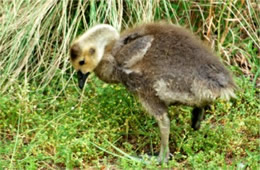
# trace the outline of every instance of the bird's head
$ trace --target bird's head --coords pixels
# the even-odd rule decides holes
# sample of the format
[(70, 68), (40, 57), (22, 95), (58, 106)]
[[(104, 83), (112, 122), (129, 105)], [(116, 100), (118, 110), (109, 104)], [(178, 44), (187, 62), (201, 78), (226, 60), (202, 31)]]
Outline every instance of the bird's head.
[(70, 48), (70, 59), (73, 66), (77, 71), (78, 73), (79, 87), (82, 89), (89, 74), (91, 72), (96, 68), (102, 59), (104, 55), (106, 46), (118, 39), (119, 39), (119, 34), (117, 30), (113, 27), (109, 25), (105, 24), (101, 24), (93, 27), (87, 30), (84, 34), (80, 36), (75, 40), (73, 42)]

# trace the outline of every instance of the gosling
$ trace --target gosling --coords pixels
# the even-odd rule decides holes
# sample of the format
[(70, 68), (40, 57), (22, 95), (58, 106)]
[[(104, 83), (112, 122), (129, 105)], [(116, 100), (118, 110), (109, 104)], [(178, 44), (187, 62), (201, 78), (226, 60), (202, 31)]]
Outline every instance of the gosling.
[(74, 40), (70, 49), (70, 56), (73, 67), (78, 71), (79, 88), (83, 88), (85, 82), (90, 72), (94, 72), (102, 80), (107, 83), (121, 83), (138, 98), (144, 108), (157, 120), (160, 130), (161, 141), (160, 152), (158, 158), (158, 162), (167, 162), (170, 156), (169, 145), (170, 121), (167, 113), (169, 105), (175, 105), (179, 104), (193, 106), (191, 126), (195, 130), (199, 129), (206, 107), (219, 97), (228, 100), (235, 97), (234, 91), (236, 86), (229, 72), (214, 54), (190, 33), (182, 28), (171, 24), (163, 23), (150, 23), (141, 25), (125, 31), (120, 35), (116, 29), (109, 25), (104, 24), (96, 25)]

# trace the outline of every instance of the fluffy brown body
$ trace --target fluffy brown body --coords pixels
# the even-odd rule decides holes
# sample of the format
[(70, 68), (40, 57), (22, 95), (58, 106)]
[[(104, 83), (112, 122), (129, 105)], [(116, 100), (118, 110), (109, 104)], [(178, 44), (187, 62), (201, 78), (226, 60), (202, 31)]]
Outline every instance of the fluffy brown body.
[(174, 104), (183, 104), (195, 107), (192, 113), (192, 127), (197, 130), (203, 117), (205, 107), (219, 97), (227, 99), (235, 96), (234, 91), (235, 85), (229, 72), (212, 52), (191, 34), (182, 28), (173, 25), (167, 24), (152, 23), (139, 26), (132, 29), (129, 29), (121, 34), (119, 39), (112, 40), (105, 47), (102, 59), (93, 70), (100, 79), (108, 83), (122, 83), (132, 92), (137, 96), (144, 107), (149, 113), (155, 117), (158, 122), (161, 134), (161, 148), (159, 157), (159, 161), (167, 161), (169, 157), (169, 148), (168, 144), (170, 128), (170, 122), (167, 115), (168, 106)]

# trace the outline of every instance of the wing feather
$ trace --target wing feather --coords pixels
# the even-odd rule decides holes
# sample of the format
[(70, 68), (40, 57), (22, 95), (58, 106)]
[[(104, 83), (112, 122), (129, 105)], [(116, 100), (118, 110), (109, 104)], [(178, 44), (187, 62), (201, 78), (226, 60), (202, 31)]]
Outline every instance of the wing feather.
[(128, 69), (132, 67), (137, 63), (142, 60), (146, 53), (149, 49), (150, 48), (154, 38), (153, 37), (152, 35), (141, 36), (137, 34), (134, 33), (127, 36), (122, 37), (115, 45), (113, 49), (114, 56), (119, 66), (123, 67)]

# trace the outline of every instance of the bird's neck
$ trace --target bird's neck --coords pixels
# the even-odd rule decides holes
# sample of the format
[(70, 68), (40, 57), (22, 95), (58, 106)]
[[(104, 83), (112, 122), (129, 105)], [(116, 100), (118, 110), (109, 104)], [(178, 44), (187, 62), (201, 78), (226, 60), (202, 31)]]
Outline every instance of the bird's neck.
[(103, 81), (107, 83), (118, 83), (120, 82), (117, 75), (117, 63), (112, 55), (108, 53), (106, 53), (103, 57), (101, 61), (100, 61), (98, 65), (95, 69), (94, 71), (97, 76)]
[(115, 43), (119, 38), (119, 33), (115, 30), (107, 30), (107, 31), (97, 36), (99, 36), (99, 42), (97, 43), (100, 50), (99, 53), (100, 51), (100, 58), (98, 59), (100, 63), (102, 61), (104, 57), (108, 56), (108, 54), (111, 54), (111, 51)]

